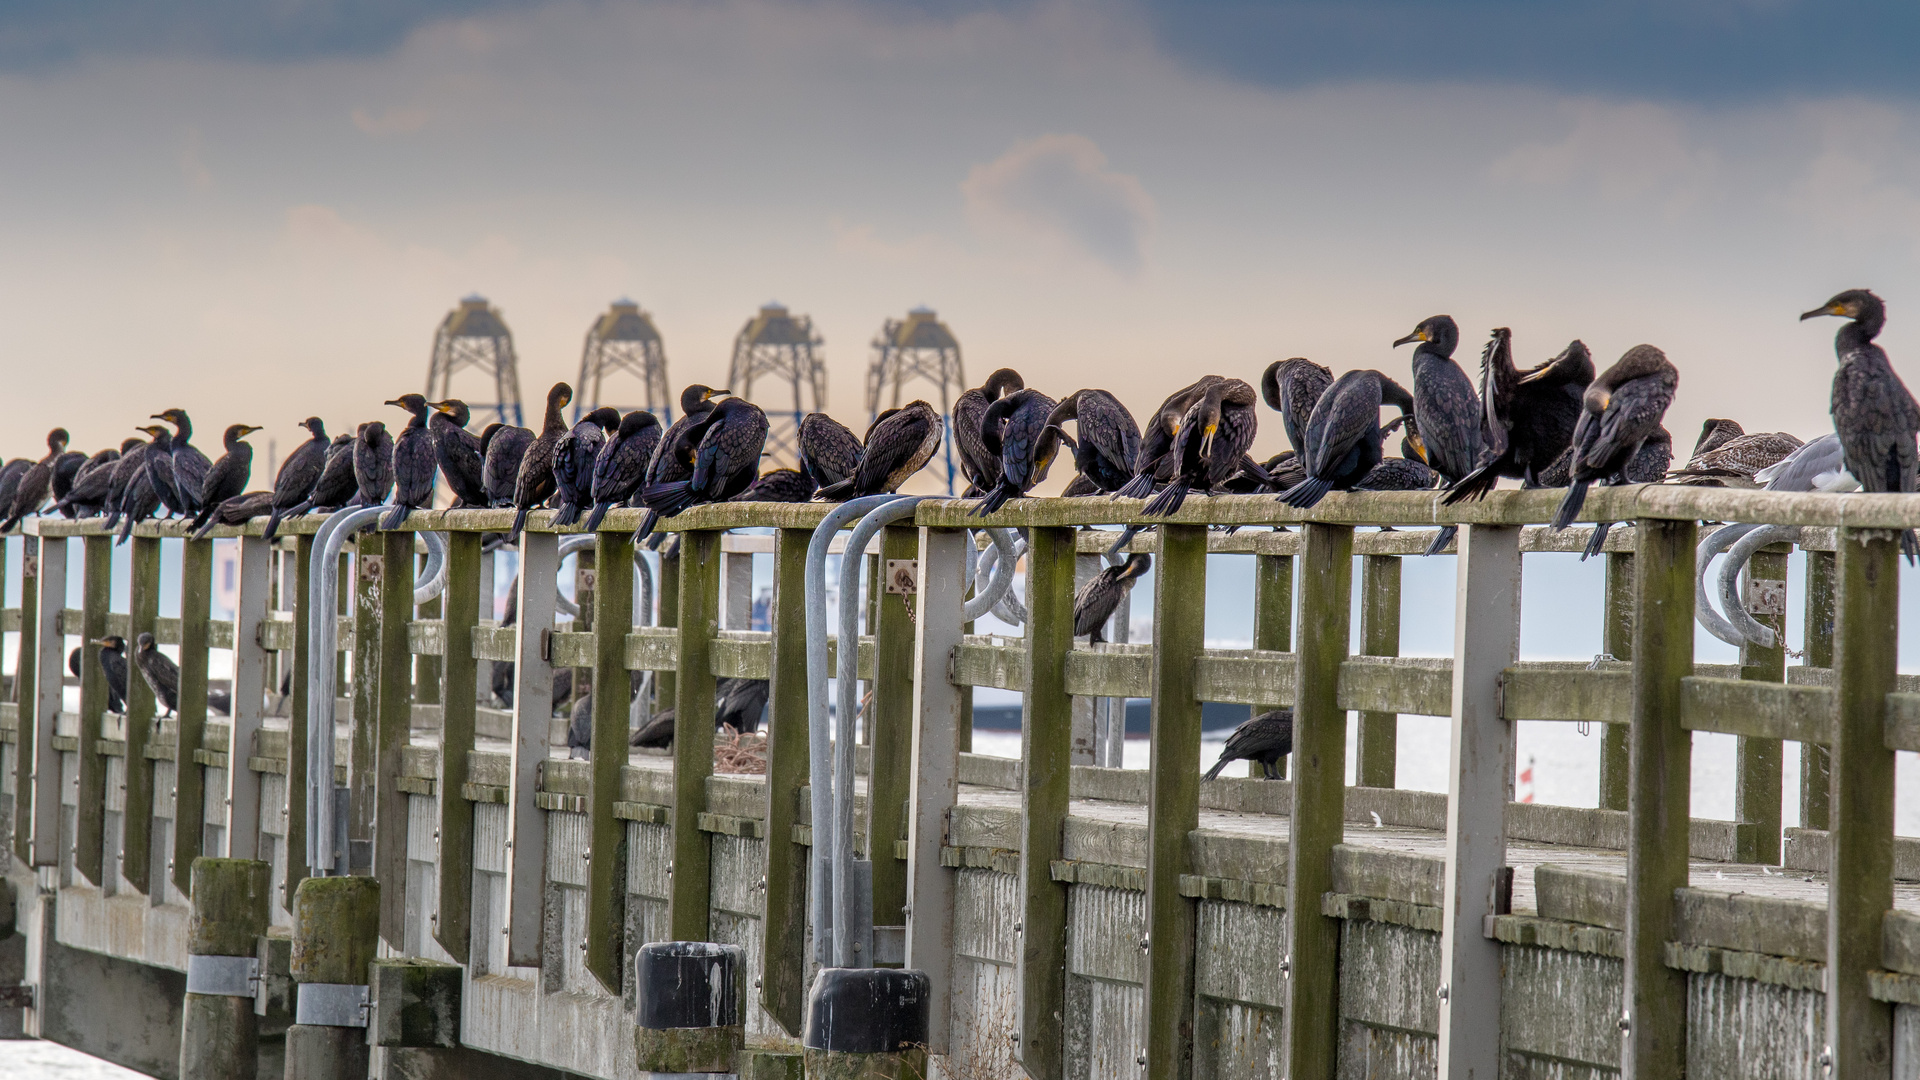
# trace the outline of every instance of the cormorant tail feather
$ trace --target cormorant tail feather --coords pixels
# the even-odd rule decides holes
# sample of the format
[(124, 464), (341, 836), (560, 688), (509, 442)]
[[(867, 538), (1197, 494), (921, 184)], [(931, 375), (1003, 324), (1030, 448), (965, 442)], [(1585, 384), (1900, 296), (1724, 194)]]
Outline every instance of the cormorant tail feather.
[(1552, 528), (1556, 531), (1564, 530), (1576, 519), (1583, 505), (1590, 481), (1585, 479), (1579, 479), (1572, 482), (1557, 511), (1552, 522)]

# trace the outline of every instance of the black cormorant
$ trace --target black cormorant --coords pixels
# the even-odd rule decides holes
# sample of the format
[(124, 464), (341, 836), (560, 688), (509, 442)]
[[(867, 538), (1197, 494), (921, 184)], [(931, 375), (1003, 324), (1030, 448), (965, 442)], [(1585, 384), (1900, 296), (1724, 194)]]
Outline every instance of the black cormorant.
[(1280, 708), (1257, 715), (1239, 725), (1227, 738), (1219, 758), (1204, 776), (1208, 780), (1215, 779), (1227, 764), (1236, 760), (1249, 760), (1261, 764), (1265, 780), (1279, 779), (1278, 760), (1291, 753), (1293, 741), (1293, 709)]
[(18, 492), (21, 480), (34, 464), (31, 459), (17, 458), (8, 461), (4, 467), (0, 467), (0, 514), (8, 513)]
[(104, 526), (111, 531), (122, 516), (122, 508), (125, 504), (127, 491), (136, 478), (144, 480), (145, 472), (145, 456), (151, 444), (144, 440), (137, 440), (130, 446), (123, 442), (121, 455), (111, 468), (106, 506), (108, 516)]
[(197, 516), (203, 505), (202, 492), (211, 463), (205, 454), (190, 444), (194, 426), (184, 409), (172, 408), (151, 417), (172, 423), (177, 429), (171, 438), (174, 484), (185, 515)]
[(1141, 440), (1140, 426), (1126, 408), (1114, 395), (1102, 389), (1081, 389), (1062, 400), (1047, 417), (1046, 424), (1056, 428), (1068, 421), (1075, 422), (1075, 436), (1067, 441), (1073, 450), (1076, 469), (1093, 487), (1096, 492), (1112, 493), (1124, 486), (1132, 476)]
[[(72, 486), (59, 504), (62, 511), (76, 517), (96, 517), (105, 510), (114, 466), (125, 451), (134, 445), (143, 445), (139, 439), (127, 439), (119, 449), (110, 448), (97, 452), (76, 473)], [(11, 500), (0, 487), (0, 503)]]
[(393, 460), (393, 440), (383, 421), (371, 421), (359, 425), (356, 430), (352, 459), (356, 487), (355, 504), (361, 506), (378, 506), (386, 502), (394, 485)]
[(50, 494), (54, 464), (66, 450), (69, 437), (65, 428), (56, 428), (48, 433), (46, 443), (49, 453), (23, 473), (4, 523), (0, 523), (0, 533), (11, 532), (25, 516), (37, 513), (46, 502)]
[(383, 529), (397, 529), (414, 509), (429, 508), (432, 503), (438, 469), (438, 452), (428, 425), (428, 417), (432, 411), (423, 395), (410, 393), (384, 403), (408, 410), (411, 420), (394, 440), (393, 461), (394, 486), (393, 508), (380, 524)]
[(53, 463), (51, 478), (51, 494), (54, 504), (53, 509), (73, 519), (77, 515), (65, 502), (76, 480), (79, 472), (90, 459), (84, 452), (68, 451), (61, 454)]
[[(1845, 467), (1860, 483), (1864, 491), (1910, 493), (1916, 489), (1916, 432), (1920, 430), (1920, 408), (1893, 368), (1884, 351), (1874, 341), (1886, 323), (1884, 302), (1869, 290), (1857, 289), (1839, 293), (1820, 307), (1799, 316), (1803, 320), (1828, 314), (1850, 320), (1836, 334), (1835, 349), (1839, 365), (1831, 385), (1830, 412), (1842, 446)], [(1920, 552), (1913, 530), (1905, 530), (1901, 544), (1911, 563)]]
[(1357, 370), (1344, 373), (1322, 396), (1313, 411), (1305, 434), (1307, 445), (1303, 467), (1308, 479), (1280, 495), (1288, 505), (1303, 509), (1314, 507), (1329, 490), (1349, 490), (1363, 479), (1381, 462), (1384, 432), (1379, 423), (1379, 409), (1390, 404), (1410, 416), (1414, 403), (1411, 395), (1402, 386), (1376, 370)]
[[(680, 399), (682, 415), (665, 429), (649, 464), (647, 475), (631, 503), (642, 502), (646, 488), (655, 484), (688, 480), (694, 468), (694, 454), (700, 435), (696, 433), (689, 437), (689, 431), (702, 422), (716, 407), (714, 398), (731, 392), (724, 389), (716, 389), (700, 384), (692, 384), (683, 389)], [(646, 539), (652, 532), (659, 515), (649, 508), (633, 537), (636, 543)]]
[(962, 473), (969, 485), (962, 497), (979, 497), (1000, 482), (1001, 466), (998, 453), (988, 448), (982, 434), (987, 408), (1004, 395), (1025, 389), (1024, 381), (1018, 372), (1010, 368), (1002, 368), (993, 372), (982, 386), (964, 391), (957, 399), (953, 408), (953, 435)]
[(206, 525), (201, 528), (202, 533), (215, 525), (242, 526), (254, 518), (270, 514), (272, 510), (273, 493), (268, 491), (252, 491), (230, 498), (216, 505)]
[(1124, 597), (1132, 588), (1136, 581), (1151, 568), (1151, 556), (1144, 553), (1133, 553), (1121, 564), (1106, 567), (1089, 579), (1076, 594), (1073, 611), (1075, 637), (1088, 636), (1090, 644), (1106, 641), (1103, 634), (1108, 622)]
[(170, 432), (166, 427), (151, 426), (140, 429), (155, 440), (144, 445), (146, 452), (140, 456), (141, 467), (127, 484), (117, 514), (121, 523), (116, 545), (123, 544), (130, 536), (134, 526), (152, 516), (162, 503), (155, 489), (152, 473), (147, 467), (149, 461), (167, 456), (166, 450), (161, 447), (160, 440), (169, 436)]
[(648, 721), (630, 735), (629, 746), (664, 750), (673, 744), (675, 726), (675, 710), (669, 709), (652, 714)]
[(146, 459), (147, 478), (167, 516), (181, 515), (188, 512), (175, 478), (172, 450), (172, 429), (163, 427), (158, 429), (148, 429), (153, 435), (153, 441)]
[(1133, 466), (1133, 476), (1114, 493), (1116, 497), (1145, 498), (1159, 486), (1171, 480), (1178, 466), (1174, 451), (1180, 430), (1192, 405), (1201, 398), (1211, 385), (1222, 380), (1220, 376), (1208, 375), (1168, 396), (1151, 416), (1143, 429)]
[(1304, 455), (1306, 431), (1314, 406), (1334, 381), (1334, 376), (1328, 368), (1301, 357), (1295, 357), (1270, 364), (1263, 375), (1261, 387), (1263, 397), (1269, 407), (1280, 413), (1288, 439), (1297, 454)]
[(522, 459), (515, 482), (514, 505), (518, 511), (505, 542), (510, 545), (517, 543), (527, 517), (531, 510), (548, 500), (555, 492), (554, 463), (560, 441), (570, 430), (562, 410), (571, 402), (573, 391), (567, 383), (559, 382), (552, 386), (547, 396), (542, 431), (528, 447)]
[(483, 480), (484, 460), (478, 437), (466, 429), (472, 414), (466, 403), (457, 398), (430, 404), (435, 411), (429, 418), (429, 432), (433, 439), (439, 468), (455, 498), (453, 508), (484, 508), (490, 505)]
[(644, 482), (646, 471), (657, 449), (663, 429), (654, 413), (634, 409), (621, 418), (617, 429), (601, 448), (593, 463), (590, 490), (593, 506), (584, 527), (587, 532), (596, 531), (605, 514), (614, 506), (631, 500)]
[[(1394, 347), (1411, 342), (1417, 343), (1412, 359), (1414, 415), (1419, 436), (1415, 444), (1422, 461), (1450, 485), (1471, 473), (1480, 457), (1483, 410), (1469, 377), (1452, 358), (1458, 339), (1458, 329), (1451, 316), (1439, 315), (1423, 320), (1411, 333), (1395, 341)], [(1449, 524), (1440, 528), (1427, 554), (1434, 554), (1447, 545), (1458, 530)]]
[(944, 434), (944, 423), (939, 413), (923, 400), (916, 400), (878, 420), (868, 433), (863, 454), (854, 473), (829, 487), (822, 487), (816, 494), (823, 499), (840, 500), (894, 492), (938, 451)]
[(264, 539), (270, 540), (276, 535), (279, 522), (307, 501), (325, 469), (330, 443), (322, 419), (310, 416), (301, 424), (310, 432), (310, 438), (295, 449), (282, 464), (275, 480), (270, 516), (262, 534)]
[(179, 671), (174, 661), (158, 650), (154, 636), (150, 633), (143, 632), (137, 637), (135, 663), (158, 702), (166, 708), (163, 716), (175, 714), (178, 706)]
[(315, 509), (332, 511), (348, 504), (357, 495), (357, 481), (354, 470), (353, 454), (356, 438), (354, 434), (342, 433), (334, 437), (328, 449), (321, 475), (299, 514)]
[(810, 501), (813, 497), (816, 489), (812, 477), (801, 471), (793, 469), (774, 469), (762, 474), (744, 491), (728, 500), (740, 502), (769, 502), (802, 503)]
[(742, 398), (727, 398), (681, 435), (682, 443), (698, 440), (693, 452), (693, 470), (689, 479), (647, 484), (641, 495), (646, 508), (669, 518), (696, 504), (726, 500), (748, 488), (756, 477), (769, 427), (764, 413), (758, 406)]
[[(1678, 372), (1659, 348), (1644, 344), (1634, 346), (1589, 385), (1583, 397), (1583, 408), (1573, 435), (1569, 465), (1569, 488), (1551, 523), (1556, 531), (1564, 529), (1577, 518), (1590, 484), (1597, 480), (1606, 485), (1629, 483), (1625, 470), (1649, 439), (1665, 429), (1660, 424), (1677, 388)], [(1596, 529), (1583, 558), (1601, 551), (1606, 529)]]
[(99, 662), (105, 676), (109, 699), (109, 711), (124, 714), (127, 691), (127, 660), (125, 639), (116, 634), (89, 642), (98, 647)]
[(480, 448), (483, 459), (482, 480), (491, 507), (512, 506), (515, 485), (520, 464), (528, 448), (535, 439), (535, 433), (524, 427), (497, 423), (489, 425), (481, 435)]
[(985, 516), (997, 510), (1010, 498), (1020, 497), (1044, 479), (1057, 452), (1060, 439), (1059, 429), (1048, 427), (1047, 419), (1058, 403), (1040, 391), (1028, 388), (1016, 391), (989, 404), (982, 419), (981, 434), (983, 446), (998, 460), (997, 477), (990, 478), (973, 515)]
[(859, 467), (864, 450), (860, 438), (844, 425), (823, 412), (813, 412), (802, 418), (796, 438), (801, 471), (808, 474), (816, 488), (828, 488), (851, 478)]
[(1595, 371), (1590, 352), (1582, 342), (1574, 340), (1555, 358), (1523, 372), (1513, 364), (1510, 329), (1496, 328), (1482, 354), (1481, 377), (1483, 415), (1481, 459), (1473, 471), (1450, 487), (1442, 502), (1448, 506), (1467, 498), (1480, 498), (1493, 489), (1501, 477), (1520, 479), (1526, 487), (1555, 486), (1540, 479), (1547, 467), (1567, 449), (1582, 411), (1581, 398)]
[(770, 695), (770, 681), (764, 678), (727, 677), (716, 682), (716, 728), (729, 727), (740, 734), (754, 734), (760, 730)]
[(612, 407), (602, 406), (587, 413), (563, 436), (556, 448), (553, 470), (558, 507), (553, 523), (557, 527), (574, 525), (593, 501), (592, 488), (594, 467), (600, 451), (621, 422), (620, 413)]
[[(1432, 488), (1435, 483), (1435, 472), (1420, 460), (1402, 457), (1385, 457), (1350, 489), (1356, 491), (1414, 491)], [(1444, 548), (1454, 535), (1453, 527), (1445, 527), (1426, 553), (1432, 554)]]
[(233, 424), (228, 427), (223, 436), (224, 454), (206, 471), (201, 488), (202, 506), (192, 525), (203, 533), (222, 503), (243, 493), (251, 477), (253, 449), (244, 439), (247, 435), (261, 428), (245, 424)]
[(1246, 451), (1255, 437), (1257, 425), (1255, 390), (1240, 379), (1222, 378), (1212, 381), (1188, 409), (1180, 425), (1170, 455), (1176, 463), (1166, 488), (1153, 498), (1141, 513), (1161, 517), (1178, 511), (1190, 490), (1207, 494), (1245, 464)]

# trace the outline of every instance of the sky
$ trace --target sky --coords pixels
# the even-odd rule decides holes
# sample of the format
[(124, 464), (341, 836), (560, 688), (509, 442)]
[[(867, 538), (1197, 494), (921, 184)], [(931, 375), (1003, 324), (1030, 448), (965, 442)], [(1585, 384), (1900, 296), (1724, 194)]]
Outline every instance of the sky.
[[(1056, 397), (1088, 385), (1112, 389), (1138, 413), (1208, 371), (1252, 379), (1287, 355), (1408, 377), (1408, 350), (1388, 346), (1426, 315), (1455, 316), (1469, 370), (1491, 327), (1512, 326), (1520, 361), (1542, 361), (1579, 336), (1605, 364), (1639, 341), (1661, 345), (1683, 372), (1669, 423), (1683, 449), (1709, 415), (1808, 437), (1825, 429), (1834, 324), (1794, 320), (1837, 290), (1865, 285), (1888, 299), (1894, 365), (1911, 373), (1920, 335), (1902, 315), (1920, 291), (1920, 77), (1907, 54), (1920, 14), (1893, 4), (1694, 0), (1661, 4), (1156, 2), (492, 2), (24, 0), (0, 18), (0, 453), (35, 457), (47, 427), (63, 423), (88, 450), (117, 441), (165, 406), (189, 408), (209, 445), (228, 422), (260, 423), (285, 452), (311, 413), (337, 431), (367, 418), (402, 419), (381, 401), (423, 387), (434, 326), (462, 295), (486, 295), (515, 331), (526, 400), (577, 372), (583, 333), (612, 299), (630, 296), (651, 313), (665, 338), (671, 384), (723, 382), (733, 335), (760, 304), (776, 300), (812, 317), (828, 360), (831, 412), (861, 422), (869, 343), (885, 319), (934, 306), (961, 341), (970, 382), (1009, 364)], [(1267, 413), (1257, 451), (1285, 445)]]

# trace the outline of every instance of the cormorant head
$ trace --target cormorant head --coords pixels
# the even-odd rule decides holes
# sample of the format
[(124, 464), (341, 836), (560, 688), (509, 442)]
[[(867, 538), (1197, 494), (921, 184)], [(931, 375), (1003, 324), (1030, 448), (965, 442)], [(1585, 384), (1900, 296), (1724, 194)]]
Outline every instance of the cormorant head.
[(618, 436), (628, 436), (636, 434), (650, 427), (659, 427), (660, 423), (657, 417), (651, 412), (644, 410), (633, 410), (621, 418), (618, 432)]
[(1382, 429), (1383, 438), (1397, 427), (1403, 427), (1401, 450), (1401, 456), (1409, 460), (1416, 460), (1424, 464), (1431, 465), (1424, 441), (1418, 431), (1415, 419), (1411, 414), (1403, 414), (1392, 421)]
[(1704, 423), (1692, 453), (1696, 456), (1714, 449), (1744, 434), (1744, 429), (1737, 421), (1721, 418), (1709, 418)]
[(1581, 340), (1575, 339), (1559, 354), (1519, 380), (1520, 385), (1553, 378), (1560, 378), (1583, 386), (1593, 380), (1594, 368), (1590, 351)]
[(983, 392), (989, 401), (996, 400), (1004, 394), (1025, 389), (1024, 379), (1016, 370), (1009, 368), (1001, 368), (991, 373), (983, 387)]
[(63, 453), (70, 439), (68, 431), (63, 428), (55, 428), (48, 433), (47, 440), (48, 448), (56, 455)]
[(136, 429), (146, 433), (152, 438), (156, 439), (163, 434), (170, 434), (171, 429), (156, 425), (137, 427)]
[(153, 414), (151, 418), (164, 420), (177, 425), (181, 424), (186, 421), (186, 412), (178, 408), (169, 408), (161, 413)]
[(417, 416), (423, 415), (430, 409), (424, 395), (415, 393), (403, 394), (400, 398), (385, 400), (385, 404), (402, 408)]
[(1860, 321), (1868, 321), (1874, 316), (1884, 317), (1884, 303), (1877, 295), (1866, 289), (1850, 289), (1837, 294), (1821, 306), (1800, 315), (1801, 321), (1820, 316), (1835, 316)]
[(324, 423), (321, 418), (310, 416), (303, 421), (301, 426), (308, 430), (314, 439), (323, 440), (327, 439)]
[(1151, 569), (1152, 561), (1151, 555), (1146, 553), (1135, 553), (1130, 555), (1120, 569), (1119, 580), (1123, 582), (1131, 582), (1138, 579)]
[(564, 382), (558, 382), (551, 387), (547, 398), (549, 407), (563, 407), (572, 401), (573, 391), (570, 385)]
[(111, 635), (98, 639), (94, 639), (89, 643), (110, 651), (124, 651), (126, 643), (123, 637), (116, 635)]
[(157, 646), (153, 634), (147, 632), (143, 632), (136, 638), (136, 645), (138, 650), (143, 653), (152, 650)]
[(143, 440), (130, 437), (123, 440), (120, 448), (120, 452), (123, 456), (137, 446), (142, 445)]
[(229, 444), (236, 443), (255, 431), (262, 430), (262, 427), (240, 423), (231, 425), (224, 434), (224, 442)]
[(363, 441), (371, 443), (387, 432), (383, 421), (371, 421), (359, 425), (356, 430), (357, 436)]
[(731, 393), (730, 390), (712, 388), (703, 384), (691, 384), (681, 391), (680, 403), (683, 414), (692, 414), (704, 411), (714, 397)]
[(450, 398), (444, 401), (429, 403), (430, 407), (440, 413), (447, 415), (457, 426), (465, 427), (471, 418), (471, 410), (463, 400)]
[(1450, 357), (1458, 342), (1458, 330), (1455, 321), (1449, 315), (1437, 315), (1424, 320), (1409, 334), (1392, 343), (1396, 347), (1411, 342), (1417, 342), (1433, 345), (1430, 351)]

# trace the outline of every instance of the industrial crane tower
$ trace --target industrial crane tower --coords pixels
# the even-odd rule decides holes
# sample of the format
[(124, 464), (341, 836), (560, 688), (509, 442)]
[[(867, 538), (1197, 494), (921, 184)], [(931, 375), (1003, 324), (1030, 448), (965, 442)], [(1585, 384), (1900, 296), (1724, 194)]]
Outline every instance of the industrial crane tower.
[(884, 409), (901, 407), (905, 387), (917, 381), (926, 384), (915, 393), (939, 408), (948, 425), (948, 437), (942, 442), (948, 493), (954, 494), (958, 476), (952, 433), (952, 404), (967, 387), (959, 342), (932, 309), (923, 306), (912, 309), (905, 319), (887, 319), (872, 343), (872, 356), (868, 371), (866, 403), (871, 421)]
[[(668, 385), (666, 359), (662, 339), (650, 316), (631, 300), (621, 298), (595, 320), (586, 333), (574, 402), (574, 420), (602, 405), (611, 405), (624, 413), (640, 408), (653, 413), (665, 424), (672, 423), (672, 399)], [(630, 388), (608, 397), (604, 383), (609, 376), (632, 375), (640, 384), (637, 398), (627, 403)]]
[(468, 401), (475, 422), (483, 423), (490, 419), (524, 427), (516, 354), (512, 334), (498, 311), (479, 295), (469, 295), (450, 311), (436, 330), (425, 392), (430, 401), (453, 397), (452, 383), (455, 374), (467, 368), (475, 368), (492, 381), (491, 401)]
[(790, 389), (791, 411), (771, 394), (756, 402), (766, 411), (770, 427), (765, 450), (773, 467), (798, 467), (797, 433), (800, 421), (808, 412), (824, 410), (827, 397), (827, 377), (819, 338), (808, 316), (791, 314), (785, 306), (770, 302), (744, 324), (735, 341), (728, 372), (727, 388), (740, 397), (754, 399), (754, 380), (774, 379)]

